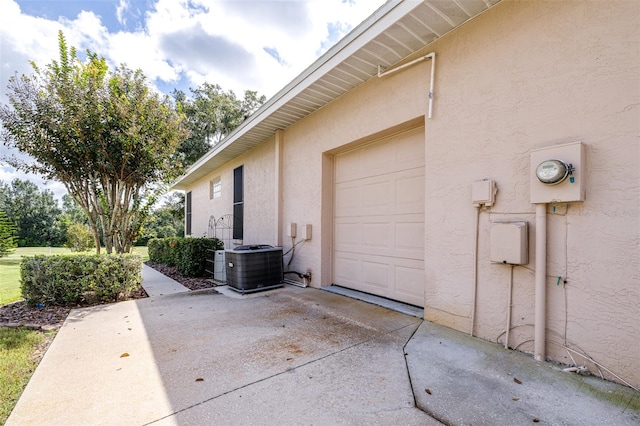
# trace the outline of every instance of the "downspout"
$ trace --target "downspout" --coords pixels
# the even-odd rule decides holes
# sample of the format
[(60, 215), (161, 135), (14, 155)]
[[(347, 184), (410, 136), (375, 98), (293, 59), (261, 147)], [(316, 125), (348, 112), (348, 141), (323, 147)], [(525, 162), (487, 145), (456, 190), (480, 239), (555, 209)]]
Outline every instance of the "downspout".
[(510, 264), (510, 273), (508, 293), (507, 316), (505, 334), (505, 338), (504, 345), (505, 349), (509, 349), (509, 336), (511, 325), (512, 301), (513, 279), (514, 264)]
[(275, 230), (274, 240), (276, 246), (282, 246), (283, 216), (282, 208), (283, 209), (282, 187), (283, 179), (283, 147), (284, 131), (280, 129), (275, 131), (274, 154), (274, 164), (275, 174), (274, 178), (275, 198), (275, 224), (274, 222)]
[(474, 256), (473, 269), (474, 281), (472, 302), (470, 323), (470, 335), (474, 337), (475, 316), (477, 300), (478, 274), (478, 256), (479, 234), (480, 203), (475, 207), (476, 211), (475, 223), (474, 242)]
[(546, 298), (546, 233), (547, 223), (546, 211), (547, 207), (545, 203), (536, 204), (536, 235), (535, 286), (535, 307), (534, 330), (534, 359), (538, 361), (544, 361), (545, 357)]
[(394, 68), (388, 70), (382, 71), (380, 65), (378, 65), (378, 72), (377, 76), (380, 78), (391, 74), (413, 65), (419, 62), (426, 60), (431, 59), (430, 83), (429, 94), (428, 118), (431, 119), (432, 115), (434, 92), (435, 63), (435, 51), (428, 54)]

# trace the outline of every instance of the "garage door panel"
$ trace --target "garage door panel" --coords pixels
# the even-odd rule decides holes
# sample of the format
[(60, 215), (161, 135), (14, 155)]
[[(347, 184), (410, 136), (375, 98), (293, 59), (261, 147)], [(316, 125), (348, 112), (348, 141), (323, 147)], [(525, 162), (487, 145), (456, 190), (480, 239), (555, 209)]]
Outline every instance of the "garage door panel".
[(362, 282), (362, 276), (361, 259), (351, 257), (347, 254), (343, 253), (341, 254), (336, 254), (334, 265), (334, 272), (335, 280), (339, 282), (344, 286), (353, 288), (358, 285), (358, 283)]
[(425, 187), (423, 170), (415, 170), (414, 173), (410, 173), (406, 172), (395, 179), (396, 209), (406, 212), (406, 208), (411, 208), (415, 211), (423, 212), (424, 208), (424, 199)]
[(424, 145), (425, 141), (424, 136), (424, 129), (419, 129), (409, 134), (405, 134), (394, 137), (389, 142), (394, 145), (395, 158), (397, 163), (403, 164), (408, 168), (424, 166), (424, 158), (416, 155), (418, 153), (424, 153)]
[(362, 244), (364, 251), (381, 249), (386, 250), (390, 250), (390, 240), (392, 236), (392, 231), (391, 227), (392, 225), (387, 222), (381, 221), (380, 222), (370, 223), (363, 223), (361, 226)]
[(388, 142), (384, 142), (365, 146), (358, 155), (360, 156), (360, 166), (361, 176), (365, 176), (372, 170), (384, 171), (390, 169), (389, 160), (390, 156), (393, 155), (393, 151), (394, 147)]
[(343, 251), (358, 254), (370, 254), (391, 257), (404, 257), (412, 259), (423, 259), (424, 220), (422, 215), (410, 215), (396, 216), (384, 216), (366, 217), (359, 220), (352, 220), (342, 219), (335, 224), (335, 236), (334, 241), (336, 251)]
[(337, 196), (336, 201), (336, 217), (368, 216), (372, 215), (393, 214), (420, 213), (424, 212), (424, 169), (412, 169), (362, 179), (336, 185)]
[(392, 137), (386, 140), (368, 145), (361, 148), (336, 157), (335, 182), (343, 182), (360, 179), (372, 175), (372, 171), (378, 175), (400, 170), (424, 167), (424, 129), (419, 129)]
[(361, 244), (362, 239), (361, 235), (362, 225), (360, 222), (352, 221), (343, 221), (335, 224), (335, 229), (334, 244), (337, 251), (357, 251)]
[(422, 305), (424, 302), (424, 262), (420, 262), (417, 264), (412, 266), (408, 265), (396, 265), (394, 269), (396, 286), (395, 288), (395, 292), (402, 295), (402, 300), (415, 305)]
[(358, 212), (362, 205), (361, 198), (361, 187), (352, 183), (351, 185), (344, 184), (336, 185), (335, 192), (335, 210), (341, 212), (341, 216), (353, 216)]
[(361, 264), (362, 268), (363, 284), (367, 287), (374, 287), (383, 290), (387, 288), (391, 271), (390, 265), (388, 263), (369, 261), (363, 260)]
[[(365, 255), (355, 256), (350, 253), (340, 253), (336, 255), (335, 273), (336, 279), (340, 280), (340, 285), (365, 292), (379, 295), (415, 305), (422, 306), (424, 302), (424, 262), (420, 260), (401, 259), (372, 255)], [(391, 281), (394, 285), (390, 286)]]
[(380, 209), (387, 211), (392, 208), (394, 202), (393, 191), (394, 182), (378, 180), (380, 181), (374, 181), (367, 183), (362, 186), (362, 208), (371, 211), (380, 211)]
[(338, 155), (335, 162), (334, 245), (334, 283), (354, 289), (387, 297), (420, 306), (424, 304), (424, 130), (420, 128), (350, 152)]
[[(396, 253), (400, 257), (406, 257), (423, 259), (424, 239), (424, 220), (414, 221), (399, 221), (395, 223), (395, 231), (394, 250), (403, 251), (403, 253)], [(414, 253), (410, 256), (407, 252)]]

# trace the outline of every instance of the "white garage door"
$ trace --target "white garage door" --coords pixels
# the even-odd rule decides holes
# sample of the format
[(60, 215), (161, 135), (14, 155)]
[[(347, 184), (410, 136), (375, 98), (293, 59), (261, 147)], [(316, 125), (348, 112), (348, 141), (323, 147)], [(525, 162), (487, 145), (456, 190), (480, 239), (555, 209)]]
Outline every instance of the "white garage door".
[(424, 128), (421, 127), (336, 156), (335, 160), (334, 221), (334, 284), (424, 307), (424, 276)]

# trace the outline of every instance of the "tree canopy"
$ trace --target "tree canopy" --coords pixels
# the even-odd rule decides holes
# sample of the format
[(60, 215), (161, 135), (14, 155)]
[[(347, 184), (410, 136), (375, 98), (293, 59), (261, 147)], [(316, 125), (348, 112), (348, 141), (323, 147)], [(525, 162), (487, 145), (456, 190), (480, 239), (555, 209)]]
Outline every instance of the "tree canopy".
[(183, 163), (186, 167), (192, 164), (243, 122), (246, 118), (265, 102), (266, 96), (258, 96), (256, 91), (245, 90), (244, 99), (238, 99), (232, 91), (225, 91), (217, 84), (204, 83), (195, 89), (190, 89), (191, 97), (179, 89), (173, 92), (174, 101), (180, 110), (187, 117), (190, 135), (177, 150), (182, 157)]
[(11, 223), (6, 214), (0, 209), (0, 258), (6, 256), (10, 254), (14, 251), (17, 246), (17, 238), (16, 234), (15, 225)]
[(58, 246), (64, 242), (65, 227), (62, 220), (62, 211), (50, 190), (46, 189), (41, 190), (35, 183), (25, 180), (15, 179), (9, 184), (0, 181), (0, 210), (5, 213), (8, 221), (15, 226), (17, 241), (19, 246), (43, 247), (48, 246)]
[(8, 86), (9, 105), (0, 105), (0, 119), (4, 128), (0, 136), (5, 144), (31, 156), (36, 162), (25, 161), (15, 158), (5, 160), (18, 169), (38, 173), (63, 183), (69, 193), (86, 214), (99, 253), (101, 229), (107, 252), (128, 252), (136, 239), (162, 185), (176, 178), (182, 172), (174, 160), (175, 150), (189, 135), (184, 117), (176, 111), (168, 97), (157, 94), (148, 85), (145, 77), (140, 70), (133, 71), (122, 65), (110, 71), (104, 59), (88, 50), (85, 62), (80, 61), (73, 47), (69, 48), (61, 31), (59, 37), (59, 58), (42, 69), (32, 62), (33, 74), (11, 77)]

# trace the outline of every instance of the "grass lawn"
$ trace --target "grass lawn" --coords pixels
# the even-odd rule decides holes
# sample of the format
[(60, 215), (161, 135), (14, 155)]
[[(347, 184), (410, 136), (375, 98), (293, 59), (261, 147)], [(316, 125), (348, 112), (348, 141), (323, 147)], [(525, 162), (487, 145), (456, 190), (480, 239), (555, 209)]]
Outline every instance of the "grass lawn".
[(41, 351), (47, 340), (53, 337), (55, 333), (51, 332), (46, 333), (22, 328), (0, 328), (0, 424), (4, 424), (28, 382), (37, 365), (39, 359), (33, 355)]
[[(43, 247), (23, 247), (17, 248), (14, 253), (6, 257), (0, 258), (0, 306), (16, 301), (21, 299), (20, 284), (20, 271), (19, 267), (22, 256), (31, 256), (39, 254), (49, 255), (62, 254), (73, 254), (69, 249), (60, 247), (49, 248)], [(133, 253), (141, 256), (144, 261), (148, 260), (148, 252), (147, 247), (133, 247)]]
[(20, 275), (20, 264), (22, 256), (32, 256), (38, 254), (67, 254), (72, 252), (66, 248), (27, 247), (17, 248), (14, 253), (6, 257), (0, 258), (0, 306), (16, 301), (21, 299), (20, 285), (19, 281)]

